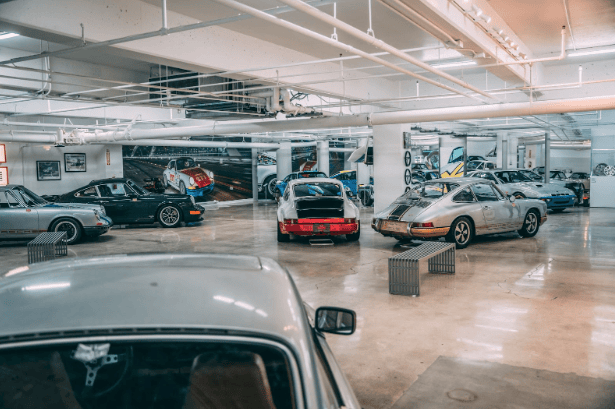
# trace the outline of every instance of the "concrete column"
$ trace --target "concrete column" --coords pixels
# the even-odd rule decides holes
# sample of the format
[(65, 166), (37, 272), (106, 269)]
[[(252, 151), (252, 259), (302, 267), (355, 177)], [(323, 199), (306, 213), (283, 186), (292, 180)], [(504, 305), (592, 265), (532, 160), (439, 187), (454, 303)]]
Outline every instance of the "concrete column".
[(329, 176), (330, 167), (329, 162), (329, 141), (319, 141), (317, 144), (317, 153), (318, 171), (323, 172)]
[(508, 138), (507, 136), (502, 138), (502, 169), (508, 169), (508, 165), (509, 161), (508, 156), (509, 158), (508, 143)]
[(257, 171), (258, 165), (258, 151), (256, 148), (252, 148), (251, 153), (252, 165), (251, 163), (252, 173), (252, 186), (254, 204), (258, 202), (258, 169)]
[[(369, 165), (365, 165), (364, 163), (356, 163), (357, 177), (357, 184), (369, 184), (370, 172)], [(357, 148), (362, 147), (368, 145), (368, 139), (367, 138), (363, 139), (359, 139)]]
[(503, 166), (503, 160), (502, 162), (503, 154), (503, 135), (500, 133), (498, 133), (496, 139), (496, 167), (498, 168), (502, 168)]
[(545, 183), (549, 183), (550, 175), (550, 132), (546, 132), (545, 135), (545, 146), (544, 150), (545, 166), (544, 164), (545, 170)]
[(463, 161), (464, 165), (463, 170), (463, 176), (466, 176), (467, 172), (467, 166), (468, 150), (467, 137), (463, 137), (462, 139), (463, 143), (463, 153), (464, 151)]
[(376, 213), (382, 210), (390, 204), (405, 191), (404, 173), (406, 168), (404, 160), (403, 139), (403, 131), (410, 131), (410, 125), (378, 125), (373, 127), (374, 174), (374, 193), (375, 197), (374, 212)]
[(282, 179), (292, 172), (291, 142), (281, 142), (280, 147), (277, 151), (276, 157), (277, 167), (277, 179), (280, 180)]
[(508, 140), (509, 148), (509, 167), (507, 168), (515, 168), (519, 167), (518, 160), (518, 138), (516, 137), (509, 137), (509, 142)]

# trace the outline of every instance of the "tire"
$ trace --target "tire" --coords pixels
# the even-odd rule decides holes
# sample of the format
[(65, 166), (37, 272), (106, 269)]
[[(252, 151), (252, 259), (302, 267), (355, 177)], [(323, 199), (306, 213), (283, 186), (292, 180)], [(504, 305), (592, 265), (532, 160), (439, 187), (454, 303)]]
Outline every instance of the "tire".
[(515, 198), (516, 199), (526, 199), (526, 197), (523, 193), (519, 192), (515, 192), (517, 193), (513, 193), (512, 197), (513, 195)]
[(359, 222), (357, 232), (352, 234), (346, 234), (346, 237), (347, 241), (351, 242), (358, 241), (360, 237), (360, 232), (361, 232), (360, 228), (360, 224)]
[(165, 174), (163, 177), (163, 184), (165, 189), (169, 187), (169, 183), (167, 178)]
[(184, 181), (180, 182), (179, 189), (180, 193), (185, 195), (186, 193), (186, 188), (184, 182), (182, 182)]
[(263, 185), (263, 190), (265, 195), (265, 199), (275, 198), (275, 191), (276, 187), (275, 183), (277, 179), (276, 180), (276, 175), (270, 175), (264, 180)]
[(290, 240), (290, 234), (285, 234), (281, 232), (280, 225), (278, 221), (277, 223), (277, 241), (280, 242), (289, 242)]
[(74, 219), (70, 218), (60, 218), (52, 223), (49, 229), (50, 232), (58, 232), (65, 231), (67, 238), (67, 244), (71, 245), (74, 244), (80, 240), (82, 235), (82, 229), (80, 223)]
[(164, 205), (158, 210), (157, 217), (158, 221), (163, 227), (168, 228), (172, 228), (176, 227), (180, 225), (182, 219), (180, 210), (176, 206), (172, 205)]
[(566, 209), (551, 209), (553, 213), (561, 213)]
[(465, 217), (460, 217), (453, 222), (450, 230), (446, 237), (446, 241), (456, 244), (456, 249), (462, 249), (467, 247), (473, 238), (473, 229), (471, 221)]
[(536, 235), (539, 229), (540, 225), (540, 216), (536, 210), (530, 210), (526, 215), (523, 223), (523, 227), (517, 232), (523, 237), (532, 237)]

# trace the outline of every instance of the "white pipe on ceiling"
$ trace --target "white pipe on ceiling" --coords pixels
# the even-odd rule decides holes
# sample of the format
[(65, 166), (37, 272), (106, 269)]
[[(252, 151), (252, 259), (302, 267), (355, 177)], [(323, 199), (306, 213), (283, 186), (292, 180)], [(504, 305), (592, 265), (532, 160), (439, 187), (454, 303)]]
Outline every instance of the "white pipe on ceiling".
[(56, 133), (48, 134), (36, 132), (22, 132), (16, 133), (12, 131), (10, 132), (4, 132), (0, 133), (0, 141), (5, 142), (35, 143), (41, 143), (56, 144)]
[(553, 101), (546, 101), (445, 108), (375, 113), (367, 115), (350, 115), (346, 116), (274, 121), (243, 122), (232, 124), (213, 124), (167, 128), (141, 129), (136, 128), (122, 130), (99, 132), (76, 130), (64, 135), (66, 143), (78, 144), (159, 138), (172, 138), (203, 135), (218, 135), (244, 133), (256, 133), (290, 131), (302, 131), (323, 128), (355, 127), (407, 123), (451, 121), (463, 119), (473, 119), (552, 114), (615, 109), (615, 97), (595, 97)]
[[(278, 18), (262, 11), (248, 6), (233, 0), (213, 0), (219, 3), (246, 13), (253, 15), (253, 16), (304, 35), (308, 37), (362, 57), (412, 77), (416, 78), (433, 85), (470, 98), (477, 99), (476, 97), (440, 83), (436, 81), (402, 68), (394, 64), (365, 52), (349, 45), (335, 40), (300, 26)], [(418, 63), (427, 66), (433, 72), (446, 78), (447, 74), (438, 70), (435, 70), (428, 65), (418, 60), (413, 59)], [(406, 57), (411, 58), (400, 51), (391, 47), (397, 53), (403, 54)], [(377, 45), (386, 44), (377, 39)], [(463, 82), (453, 77), (456, 82)], [(366, 34), (372, 40), (376, 41), (370, 36)], [(477, 89), (480, 94), (484, 93)], [(332, 19), (337, 22), (340, 20)], [(326, 16), (331, 17), (326, 14), (322, 13)], [(360, 30), (356, 29), (362, 34)], [(298, 2), (302, 4), (306, 3)]]
[[(363, 41), (425, 70), (465, 88), (491, 99), (496, 99), (493, 96), (443, 71), (439, 70), (420, 60), (415, 58), (388, 44), (350, 25), (319, 10), (300, 0), (280, 0), (281, 2), (334, 26)], [(229, 2), (235, 4), (235, 0), (214, 0), (225, 3)], [(432, 85), (442, 87), (442, 84), (430, 80)], [(413, 76), (418, 75), (413, 73)]]
[(527, 64), (532, 64), (538, 62), (544, 62), (549, 61), (562, 60), (566, 58), (565, 41), (566, 30), (564, 26), (561, 31), (561, 48), (560, 55), (556, 57), (551, 57), (543, 58), (528, 60), (521, 60), (509, 62), (499, 62), (495, 65), (504, 65)]

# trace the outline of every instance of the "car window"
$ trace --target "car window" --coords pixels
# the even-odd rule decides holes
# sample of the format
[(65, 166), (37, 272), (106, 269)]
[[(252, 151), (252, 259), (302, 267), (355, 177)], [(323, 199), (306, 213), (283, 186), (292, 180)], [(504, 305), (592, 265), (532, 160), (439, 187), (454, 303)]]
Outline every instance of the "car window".
[(465, 188), (454, 196), (452, 200), (455, 202), (467, 203), (470, 202), (475, 202), (476, 200), (470, 189), (466, 188)]
[(487, 172), (476, 172), (476, 173), (472, 175), (472, 177), (481, 178), (497, 182), (496, 178), (491, 173)]
[(501, 192), (498, 188), (497, 186), (492, 186), (493, 189), (499, 201), (500, 200), (504, 200), (506, 196), (506, 195)]
[[(140, 186), (135, 183), (135, 182), (131, 180), (127, 180), (127, 184), (128, 188), (130, 188), (138, 195), (147, 195), (150, 193), (149, 192)], [(128, 192), (131, 193), (133, 192)]]
[(448, 163), (452, 163), (460, 161), (463, 161), (464, 151), (463, 147), (457, 147), (451, 152)]
[(14, 196), (12, 192), (6, 191), (1, 194), (0, 195), (0, 208), (10, 208), (23, 207), (21, 203), (17, 200), (16, 196)]
[(481, 183), (477, 183), (471, 187), (478, 201), (497, 201), (498, 197), (490, 185)]
[(184, 158), (186, 159), (178, 159), (176, 160), (176, 164), (177, 170), (189, 169), (190, 168), (196, 167), (196, 164), (193, 159), (189, 158)]
[(424, 198), (438, 198), (443, 196), (449, 193), (453, 190), (458, 188), (459, 186), (458, 184), (446, 182), (441, 182), (439, 183), (428, 183), (424, 184), (420, 194)]
[(338, 196), (342, 196), (342, 192), (339, 185), (334, 183), (322, 182), (316, 183), (307, 183), (299, 184), (294, 186), (294, 193), (296, 197), (305, 197)]
[[(202, 408), (205, 402), (229, 402), (228, 393), (232, 390), (234, 408), (265, 407), (264, 401), (277, 409), (294, 409), (296, 405), (293, 383), (294, 375), (290, 365), (291, 358), (275, 346), (227, 341), (194, 342), (152, 341), (131, 342), (68, 343), (45, 347), (33, 347), (7, 350), (0, 352), (0, 396), (4, 397), (2, 407), (6, 409), (31, 408), (86, 408), (90, 409), (121, 408)], [(234, 388), (229, 385), (241, 385)]]
[(85, 189), (83, 189), (75, 193), (74, 197), (97, 197), (98, 195), (97, 191), (95, 186), (92, 186)]
[(490, 162), (486, 162), (485, 164), (486, 169), (492, 170), (490, 169), (495, 169), (495, 164)]

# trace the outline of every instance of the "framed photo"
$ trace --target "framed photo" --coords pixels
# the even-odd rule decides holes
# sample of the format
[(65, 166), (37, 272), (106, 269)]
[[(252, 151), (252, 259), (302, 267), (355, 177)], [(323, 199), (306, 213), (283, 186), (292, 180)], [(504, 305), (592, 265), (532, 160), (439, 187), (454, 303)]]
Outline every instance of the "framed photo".
[(6, 186), (9, 184), (8, 171), (8, 167), (0, 167), (0, 186)]
[(403, 149), (410, 149), (412, 148), (411, 139), (411, 133), (407, 132), (404, 132), (403, 135)]
[(65, 167), (65, 172), (86, 172), (86, 154), (82, 153), (64, 153)]
[(41, 181), (50, 180), (60, 180), (61, 178), (60, 161), (37, 161), (37, 180)]

